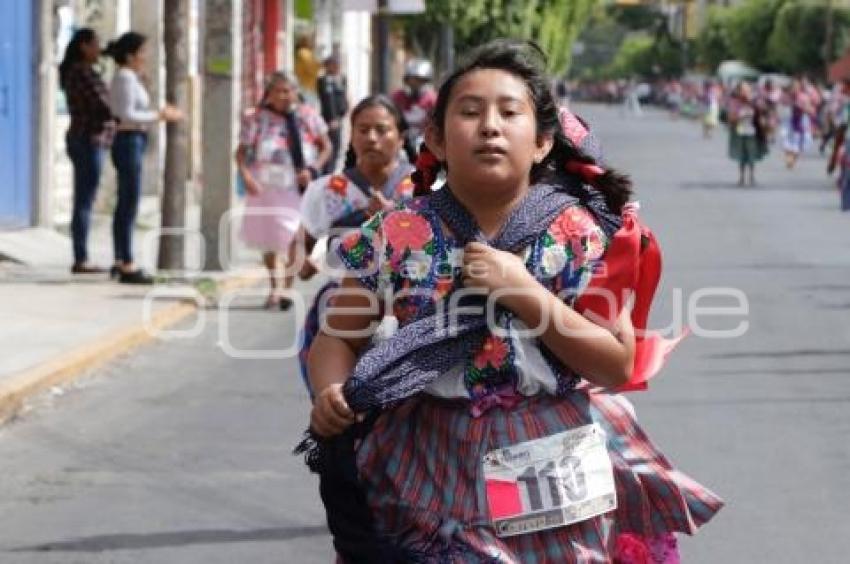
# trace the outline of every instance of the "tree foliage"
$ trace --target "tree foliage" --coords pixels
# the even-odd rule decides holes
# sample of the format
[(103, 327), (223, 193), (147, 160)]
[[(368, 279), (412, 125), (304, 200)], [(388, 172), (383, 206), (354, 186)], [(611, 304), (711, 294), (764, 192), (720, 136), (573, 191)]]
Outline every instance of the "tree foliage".
[(749, 0), (730, 10), (725, 20), (728, 42), (730, 48), (735, 57), (743, 60), (758, 68), (767, 69), (772, 68), (770, 57), (767, 47), (769, 39), (773, 32), (776, 17), (782, 7), (788, 0)]
[(427, 55), (435, 52), (434, 25), (451, 24), (455, 33), (455, 49), (458, 54), (490, 40), (502, 37), (535, 40), (548, 56), (550, 73), (564, 73), (571, 62), (572, 47), (580, 31), (586, 23), (597, 0), (426, 0), (426, 12), (422, 15), (406, 17), (402, 21), (410, 41)]
[(703, 28), (697, 37), (695, 46), (697, 63), (710, 72), (714, 72), (721, 62), (735, 58), (729, 43), (727, 28), (728, 10), (718, 7), (712, 7), (709, 11)]
[(850, 39), (850, 10), (834, 4), (832, 8), (833, 34), (830, 54), (825, 53), (828, 9), (825, 3), (805, 0), (751, 0), (729, 8), (715, 7), (709, 13), (707, 22), (697, 40), (698, 60), (705, 67), (712, 70), (723, 60), (738, 59), (764, 71), (778, 71), (790, 74), (804, 73), (818, 75), (824, 71), (827, 60), (834, 60), (842, 54)]
[[(825, 68), (826, 28), (827, 10), (826, 6), (787, 2), (778, 12), (768, 44), (769, 59), (771, 64), (789, 74), (816, 72)], [(827, 57), (830, 62), (842, 54), (841, 47), (846, 44), (848, 26), (850, 26), (850, 16), (846, 9), (833, 9), (833, 28), (834, 32), (831, 51)]]
[(655, 36), (643, 33), (636, 33), (628, 36), (623, 42), (612, 63), (606, 70), (605, 74), (611, 77), (629, 77), (636, 76), (646, 78), (673, 77), (681, 75), (683, 70), (682, 48), (680, 43), (673, 40), (669, 35)]

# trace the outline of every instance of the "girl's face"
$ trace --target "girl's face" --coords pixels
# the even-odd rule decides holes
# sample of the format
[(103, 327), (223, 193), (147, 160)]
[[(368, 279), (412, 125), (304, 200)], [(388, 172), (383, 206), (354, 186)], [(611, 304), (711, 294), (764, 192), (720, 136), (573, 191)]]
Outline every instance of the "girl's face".
[(297, 95), (297, 91), (295, 87), (286, 80), (277, 80), (269, 89), (266, 99), (266, 103), (276, 111), (282, 113), (289, 112), (295, 102)]
[(357, 159), (358, 165), (367, 167), (386, 166), (395, 161), (403, 143), (402, 137), (397, 127), (395, 119), (388, 110), (380, 105), (365, 108), (358, 113), (352, 124), (352, 143)]
[(147, 44), (143, 43), (136, 52), (128, 55), (127, 60), (127, 65), (136, 72), (140, 72), (144, 70), (147, 62)]
[(97, 62), (101, 54), (99, 38), (95, 35), (89, 42), (85, 42), (80, 45), (80, 50), (85, 61), (90, 64), (93, 64)]
[(523, 189), (528, 186), (531, 167), (545, 158), (552, 146), (552, 136), (538, 136), (534, 104), (523, 80), (506, 71), (493, 69), (479, 69), (468, 73), (459, 79), (453, 89), (447, 106), (442, 135), (435, 131), (428, 132), (429, 144), (437, 157), (447, 163), (449, 185), (472, 191), (498, 191)]

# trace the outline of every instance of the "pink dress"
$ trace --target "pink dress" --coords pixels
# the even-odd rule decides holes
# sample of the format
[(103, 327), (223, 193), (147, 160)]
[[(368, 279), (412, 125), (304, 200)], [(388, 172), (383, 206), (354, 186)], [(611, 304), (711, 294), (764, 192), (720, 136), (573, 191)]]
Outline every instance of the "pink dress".
[[(290, 140), (284, 116), (265, 108), (259, 108), (249, 112), (243, 117), (239, 144), (248, 147), (250, 172), (262, 190), (259, 195), (246, 195), (245, 209), (240, 236), (248, 246), (267, 252), (285, 252), (299, 226), (301, 197), (296, 180), (296, 174), (290, 149)], [(306, 166), (315, 166), (319, 152), (318, 139), (327, 132), (327, 127), (320, 115), (308, 105), (300, 104), (295, 109), (298, 128), (300, 132), (303, 157)]]

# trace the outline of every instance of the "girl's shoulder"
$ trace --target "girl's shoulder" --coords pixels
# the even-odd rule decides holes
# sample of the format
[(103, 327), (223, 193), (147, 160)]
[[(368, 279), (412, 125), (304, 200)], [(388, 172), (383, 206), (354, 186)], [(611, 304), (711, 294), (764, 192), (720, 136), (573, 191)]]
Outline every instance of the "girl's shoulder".
[(378, 212), (358, 228), (343, 237), (337, 252), (350, 270), (360, 270), (377, 267), (380, 262), (388, 260), (395, 266), (405, 257), (422, 252), (434, 254), (436, 232), (433, 221), (433, 216), (427, 203), (427, 198), (419, 197), (407, 202), (399, 202), (394, 210)]
[(594, 235), (600, 235), (604, 238), (604, 232), (592, 212), (585, 207), (577, 204), (569, 206), (562, 211), (552, 222), (546, 232), (553, 243), (566, 244), (571, 240)]
[(585, 286), (589, 279), (586, 275), (592, 272), (595, 264), (602, 259), (608, 244), (607, 237), (592, 212), (582, 205), (573, 205), (562, 211), (550, 225), (539, 241), (539, 273), (543, 279), (555, 279), (558, 289), (568, 287), (576, 289)]

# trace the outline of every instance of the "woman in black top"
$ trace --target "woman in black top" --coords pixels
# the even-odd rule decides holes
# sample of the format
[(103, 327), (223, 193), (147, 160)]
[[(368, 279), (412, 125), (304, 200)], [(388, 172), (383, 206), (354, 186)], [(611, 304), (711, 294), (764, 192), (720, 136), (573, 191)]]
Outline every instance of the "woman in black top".
[(91, 212), (100, 178), (105, 150), (111, 143), (115, 125), (109, 108), (107, 88), (94, 66), (100, 56), (99, 38), (93, 29), (83, 28), (75, 33), (67, 47), (59, 69), (60, 84), (65, 93), (71, 119), (66, 138), (67, 153), (72, 162), (74, 170), (73, 195), (73, 208), (71, 226), (74, 257), (72, 273), (96, 273), (105, 271), (89, 262), (87, 252), (87, 241)]

